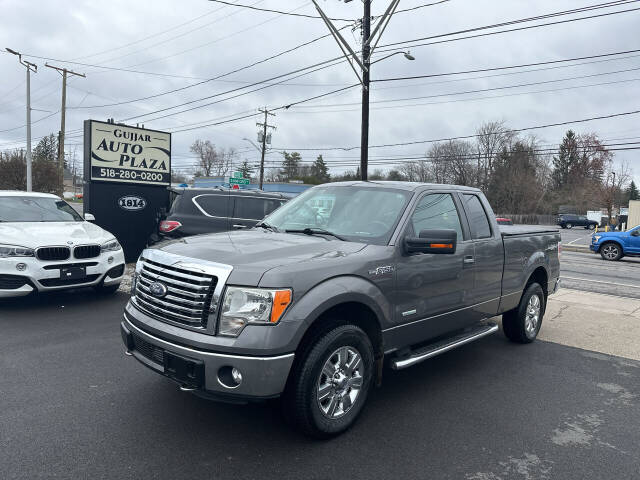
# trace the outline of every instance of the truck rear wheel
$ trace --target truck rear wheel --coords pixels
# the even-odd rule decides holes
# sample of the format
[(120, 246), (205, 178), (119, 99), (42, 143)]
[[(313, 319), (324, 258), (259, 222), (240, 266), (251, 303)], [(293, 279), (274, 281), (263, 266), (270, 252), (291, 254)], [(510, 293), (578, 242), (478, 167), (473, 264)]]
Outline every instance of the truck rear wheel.
[(327, 332), (302, 353), (302, 357), (296, 362), (283, 398), (283, 412), (287, 420), (296, 428), (306, 434), (318, 438), (327, 438), (341, 433), (349, 428), (355, 421), (365, 404), (374, 374), (374, 354), (372, 344), (365, 332), (354, 325), (341, 325)]
[(520, 343), (532, 343), (536, 338), (541, 326), (546, 304), (545, 296), (541, 286), (537, 283), (531, 283), (526, 289), (517, 308), (504, 313), (502, 317), (502, 324), (504, 333), (507, 338), (513, 342)]

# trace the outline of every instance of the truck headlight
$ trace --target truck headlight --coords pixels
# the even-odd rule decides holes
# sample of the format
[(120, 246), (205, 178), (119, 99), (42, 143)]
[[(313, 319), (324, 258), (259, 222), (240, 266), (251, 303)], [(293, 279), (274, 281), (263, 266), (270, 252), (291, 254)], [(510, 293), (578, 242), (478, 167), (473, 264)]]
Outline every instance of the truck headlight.
[(602, 237), (599, 235), (594, 235), (593, 238), (594, 243), (595, 243)]
[(218, 332), (221, 335), (238, 336), (247, 324), (255, 324), (268, 325), (277, 323), (291, 302), (291, 289), (267, 289), (259, 288), (227, 287), (223, 301)]
[(20, 246), (12, 245), (0, 245), (0, 258), (17, 257), (34, 257), (34, 249)]
[(101, 253), (109, 251), (117, 251), (121, 249), (121, 245), (119, 243), (116, 239), (113, 239), (101, 245)]

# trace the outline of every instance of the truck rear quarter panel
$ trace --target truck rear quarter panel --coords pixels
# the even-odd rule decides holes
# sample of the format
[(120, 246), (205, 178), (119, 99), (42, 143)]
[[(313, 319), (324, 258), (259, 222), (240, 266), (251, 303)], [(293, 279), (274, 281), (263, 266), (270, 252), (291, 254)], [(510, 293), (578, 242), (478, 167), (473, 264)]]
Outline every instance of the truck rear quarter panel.
[(540, 267), (544, 268), (548, 284), (542, 286), (547, 289), (549, 284), (553, 284), (559, 275), (558, 243), (561, 241), (559, 233), (524, 234), (503, 236), (505, 257), (503, 277), (503, 295), (500, 308), (501, 313), (517, 307), (526, 284), (535, 270)]

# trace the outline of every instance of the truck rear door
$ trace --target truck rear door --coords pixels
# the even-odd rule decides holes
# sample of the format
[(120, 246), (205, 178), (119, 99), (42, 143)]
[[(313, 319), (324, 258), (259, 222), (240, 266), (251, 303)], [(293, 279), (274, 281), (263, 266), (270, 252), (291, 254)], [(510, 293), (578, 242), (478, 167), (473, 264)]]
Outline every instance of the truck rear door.
[(504, 259), (504, 249), (501, 234), (495, 222), (493, 213), (487, 201), (482, 196), (472, 193), (460, 193), (474, 248), (473, 261), (466, 259), (467, 263), (472, 263), (474, 275), (473, 289), (469, 292), (472, 315), (477, 319), (495, 315), (498, 310), (502, 287), (502, 279)]

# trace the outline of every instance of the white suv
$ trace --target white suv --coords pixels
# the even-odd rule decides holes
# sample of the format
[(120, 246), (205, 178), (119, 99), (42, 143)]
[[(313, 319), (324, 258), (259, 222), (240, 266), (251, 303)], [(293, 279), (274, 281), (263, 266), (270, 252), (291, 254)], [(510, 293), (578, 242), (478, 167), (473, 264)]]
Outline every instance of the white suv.
[[(121, 246), (113, 235), (98, 226), (86, 221), (68, 204), (57, 196), (49, 194), (14, 191), (0, 191), (0, 298), (23, 296), (35, 291), (49, 291), (90, 286), (101, 292), (116, 292), (124, 274), (124, 256)], [(85, 219), (93, 221), (92, 215), (86, 214)]]

